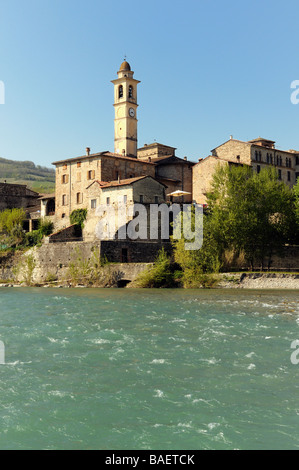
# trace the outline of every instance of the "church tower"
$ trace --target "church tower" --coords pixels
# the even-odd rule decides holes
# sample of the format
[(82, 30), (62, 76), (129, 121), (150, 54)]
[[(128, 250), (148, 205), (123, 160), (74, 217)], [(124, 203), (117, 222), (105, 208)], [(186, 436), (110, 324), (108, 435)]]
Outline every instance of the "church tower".
[(111, 82), (114, 84), (114, 105), (115, 109), (114, 132), (114, 149), (115, 153), (131, 157), (137, 157), (137, 84), (141, 82), (133, 78), (134, 73), (126, 60), (121, 65), (119, 70), (117, 73), (119, 77)]

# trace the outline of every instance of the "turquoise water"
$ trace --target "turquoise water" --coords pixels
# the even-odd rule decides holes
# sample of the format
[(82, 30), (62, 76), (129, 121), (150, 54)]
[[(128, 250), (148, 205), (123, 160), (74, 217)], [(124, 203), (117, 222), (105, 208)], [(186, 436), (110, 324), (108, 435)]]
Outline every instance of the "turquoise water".
[(293, 291), (197, 290), (71, 289), (19, 289), (1, 288), (0, 293), (0, 338), (5, 344), (5, 364), (0, 366), (0, 449), (94, 449), (113, 450), (140, 449), (163, 450), (226, 449), (297, 449), (299, 445), (299, 366), (291, 363), (291, 342), (299, 338), (299, 317), (298, 294)]

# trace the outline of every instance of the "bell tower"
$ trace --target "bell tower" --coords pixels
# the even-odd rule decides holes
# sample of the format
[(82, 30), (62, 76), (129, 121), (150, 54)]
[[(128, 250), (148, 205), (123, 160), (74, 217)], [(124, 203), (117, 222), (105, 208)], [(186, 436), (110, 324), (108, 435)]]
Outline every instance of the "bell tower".
[(114, 149), (115, 153), (131, 157), (137, 158), (137, 85), (141, 82), (133, 78), (134, 73), (126, 60), (121, 65), (119, 70), (117, 73), (119, 77), (111, 82), (114, 84), (114, 105), (115, 109), (114, 132)]

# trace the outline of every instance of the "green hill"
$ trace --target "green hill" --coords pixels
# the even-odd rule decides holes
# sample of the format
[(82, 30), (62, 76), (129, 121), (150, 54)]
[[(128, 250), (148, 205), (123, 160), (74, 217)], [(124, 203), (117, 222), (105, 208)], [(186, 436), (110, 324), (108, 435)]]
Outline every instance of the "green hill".
[(0, 182), (6, 181), (8, 183), (26, 184), (30, 188), (38, 192), (45, 193), (50, 193), (55, 191), (55, 170), (35, 164), (30, 161), (17, 161), (0, 158)]

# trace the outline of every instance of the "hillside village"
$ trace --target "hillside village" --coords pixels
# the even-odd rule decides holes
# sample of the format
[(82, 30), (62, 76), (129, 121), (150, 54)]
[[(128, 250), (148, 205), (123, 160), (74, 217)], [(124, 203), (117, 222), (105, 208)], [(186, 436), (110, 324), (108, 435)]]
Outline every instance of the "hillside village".
[[(47, 238), (47, 244), (74, 242), (90, 244), (97, 243), (101, 248), (101, 253), (114, 262), (151, 262), (163, 245), (166, 250), (170, 250), (169, 240), (118, 240), (117, 236), (105, 241), (99, 241), (96, 230), (99, 218), (97, 210), (101, 205), (116, 207), (120, 200), (126, 208), (136, 203), (143, 204), (149, 212), (151, 204), (194, 203), (201, 205), (207, 205), (206, 196), (211, 186), (212, 177), (217, 167), (248, 166), (258, 173), (264, 168), (273, 166), (277, 170), (279, 180), (283, 181), (290, 187), (294, 186), (299, 175), (299, 151), (291, 150), (284, 151), (276, 149), (274, 141), (259, 137), (246, 142), (230, 137), (227, 141), (211, 150), (211, 154), (195, 162), (186, 157), (177, 156), (175, 147), (155, 142), (138, 147), (137, 90), (140, 81), (136, 80), (130, 65), (125, 59), (117, 73), (117, 78), (113, 79), (115, 116), (114, 125), (114, 151), (93, 151), (87, 146), (84, 154), (53, 162), (55, 169), (55, 193), (41, 194), (26, 187), (26, 185), (12, 184), (2, 181), (0, 185), (0, 210), (23, 207), (26, 211), (25, 230), (30, 232), (36, 228), (40, 219), (47, 218), (53, 222), (54, 232)], [(82, 230), (78, 235), (71, 221), (71, 213), (81, 210), (86, 211), (86, 219)]]

